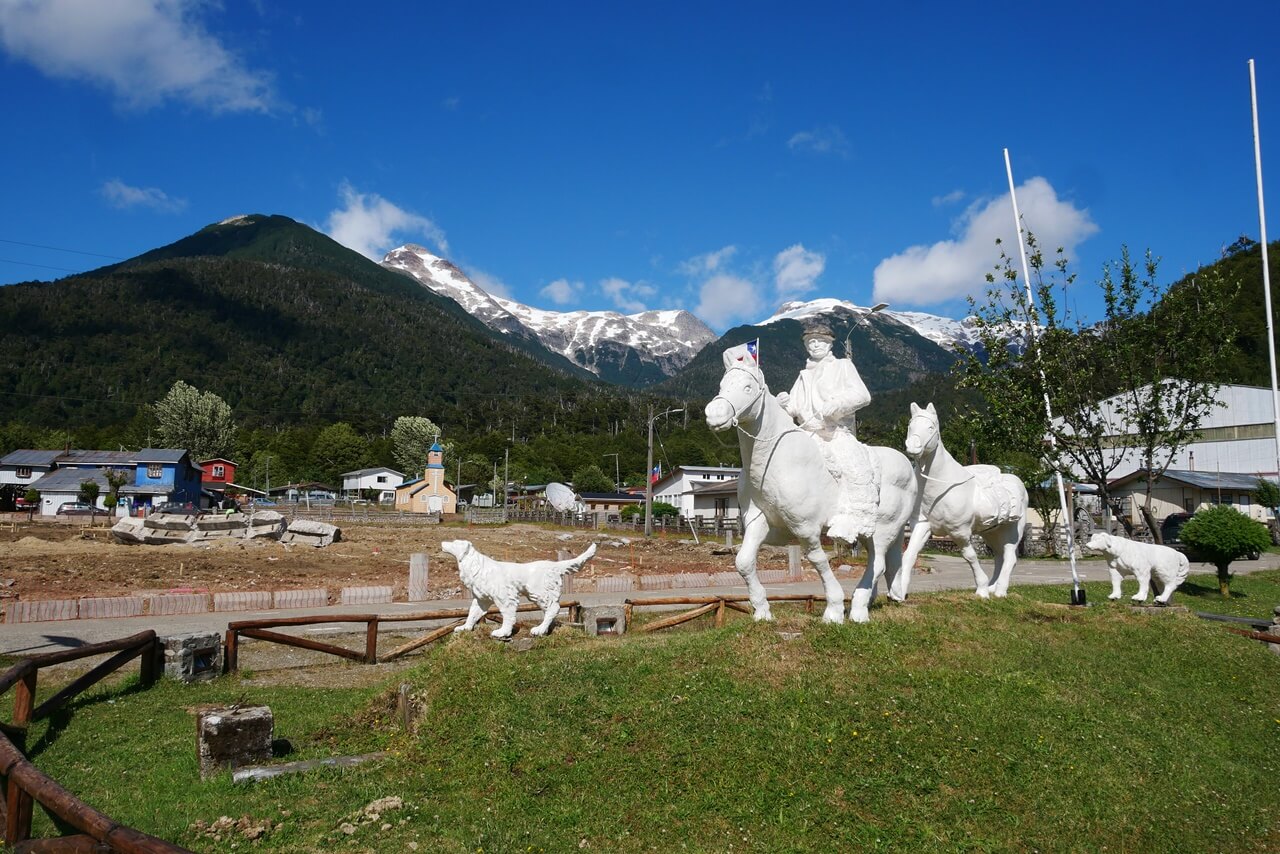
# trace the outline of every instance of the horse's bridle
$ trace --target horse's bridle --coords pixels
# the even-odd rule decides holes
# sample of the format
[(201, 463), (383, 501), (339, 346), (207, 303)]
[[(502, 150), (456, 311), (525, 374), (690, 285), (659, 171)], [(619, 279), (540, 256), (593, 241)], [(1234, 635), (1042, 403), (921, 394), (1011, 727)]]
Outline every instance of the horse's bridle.
[[(913, 467), (916, 473), (921, 477), (939, 483), (946, 484), (950, 487), (961, 485), (974, 479), (974, 474), (960, 481), (949, 481), (931, 476), (923, 471), (924, 461), (924, 451), (923, 447), (920, 455), (916, 457)], [(911, 426), (919, 419), (927, 419), (933, 428), (933, 435), (938, 441), (934, 449), (934, 454), (941, 444), (940, 427), (936, 419), (923, 412), (912, 417), (908, 425), (908, 436), (911, 431)]]
[[(741, 411), (746, 412), (761, 400), (767, 389), (762, 377), (757, 377), (755, 373), (745, 367), (733, 365), (726, 372), (726, 376), (733, 371), (741, 371), (749, 374), (753, 380), (758, 380), (759, 390), (755, 397), (745, 405)], [(730, 425), (752, 438), (758, 438), (748, 433), (739, 426), (739, 411), (729, 399), (719, 392), (709, 403), (718, 400), (723, 400), (730, 408), (732, 415), (730, 421)]]

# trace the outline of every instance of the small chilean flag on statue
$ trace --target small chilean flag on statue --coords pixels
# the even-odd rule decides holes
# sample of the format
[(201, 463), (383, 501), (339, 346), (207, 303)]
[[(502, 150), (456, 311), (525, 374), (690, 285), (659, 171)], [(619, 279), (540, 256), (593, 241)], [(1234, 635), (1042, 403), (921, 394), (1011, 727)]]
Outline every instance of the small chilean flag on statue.
[(661, 478), (661, 463), (660, 463), (654, 467), (651, 473), (651, 483), (656, 484)]
[(746, 343), (747, 352), (758, 365), (759, 362), (759, 357), (758, 353), (759, 345), (759, 340), (758, 338)]

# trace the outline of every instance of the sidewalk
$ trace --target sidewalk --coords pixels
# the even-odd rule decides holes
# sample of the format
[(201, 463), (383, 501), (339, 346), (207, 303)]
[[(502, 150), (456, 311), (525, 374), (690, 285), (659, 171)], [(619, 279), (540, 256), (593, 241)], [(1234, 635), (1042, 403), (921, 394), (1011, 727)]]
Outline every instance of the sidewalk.
[[(228, 623), (233, 621), (325, 615), (339, 620), (343, 614), (404, 614), (468, 607), (469, 598), (369, 605), (332, 605), (323, 607), (265, 611), (213, 612), (190, 615), (56, 621), (0, 625), (0, 655), (30, 655), (55, 651), (123, 637), (152, 628), (161, 636), (201, 632), (225, 632)], [(973, 590), (973, 575), (967, 563), (958, 556), (933, 555), (920, 560), (933, 571), (914, 573), (910, 587), (912, 594), (944, 590)], [(565, 597), (586, 605), (619, 603), (624, 600), (679, 596), (746, 595), (745, 585), (725, 587), (618, 593), (568, 593)], [(1015, 567), (1012, 584), (1066, 584), (1071, 582), (1070, 567), (1067, 561), (1024, 560)], [(765, 585), (770, 594), (823, 594), (821, 582), (814, 580), (788, 584)], [(1280, 555), (1267, 553), (1257, 561), (1239, 561), (1231, 566), (1236, 575), (1280, 567)], [(1089, 560), (1076, 563), (1082, 581), (1107, 581), (1110, 577), (1104, 561)], [(303, 634), (331, 634), (357, 631), (355, 624), (280, 629)], [(416, 622), (400, 622), (380, 626), (382, 631), (408, 632), (431, 624)], [(837, 577), (847, 594), (855, 588), (861, 573), (837, 572)], [(1192, 563), (1191, 574), (1212, 574), (1217, 571), (1209, 564)], [(1126, 595), (1132, 595), (1136, 583), (1126, 580)], [(982, 562), (985, 570), (990, 572), (990, 560)], [(884, 592), (883, 580), (878, 590)]]

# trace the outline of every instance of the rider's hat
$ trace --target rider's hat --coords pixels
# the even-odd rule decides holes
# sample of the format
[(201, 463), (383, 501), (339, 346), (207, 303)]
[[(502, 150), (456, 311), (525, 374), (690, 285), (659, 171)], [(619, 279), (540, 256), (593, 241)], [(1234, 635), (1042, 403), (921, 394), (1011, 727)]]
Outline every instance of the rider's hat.
[(826, 321), (820, 320), (814, 320), (805, 324), (802, 339), (805, 340), (812, 338), (822, 338), (830, 341), (834, 341), (834, 335), (830, 326)]

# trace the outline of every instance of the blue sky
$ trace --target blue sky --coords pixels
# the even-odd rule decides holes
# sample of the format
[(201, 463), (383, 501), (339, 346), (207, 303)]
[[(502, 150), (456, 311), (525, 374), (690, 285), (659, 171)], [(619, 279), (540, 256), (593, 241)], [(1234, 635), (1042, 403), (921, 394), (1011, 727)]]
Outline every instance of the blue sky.
[(1097, 310), (1089, 284), (1123, 244), (1161, 256), (1166, 281), (1213, 260), (1240, 234), (1259, 235), (1247, 60), (1257, 60), (1264, 166), (1273, 207), (1280, 211), (1280, 52), (1276, 47), (1280, 5), (1269, 3), (945, 4), (794, 3), (290, 4), (261, 0), (0, 0), (0, 75), (9, 115), (2, 146), (6, 190), (0, 225), (0, 283), (52, 278), (109, 263), (105, 258), (24, 244), (127, 258), (239, 213), (278, 213), (309, 223), (372, 257), (413, 241), (451, 259), (489, 290), (542, 308), (637, 310), (681, 307), (718, 330), (768, 317), (784, 300), (831, 297), (957, 316), (997, 259), (994, 237), (1011, 234), (1002, 148), (1009, 147), (1025, 220), (1049, 245), (1065, 244), (1082, 278), (1071, 301), (1086, 315)]

